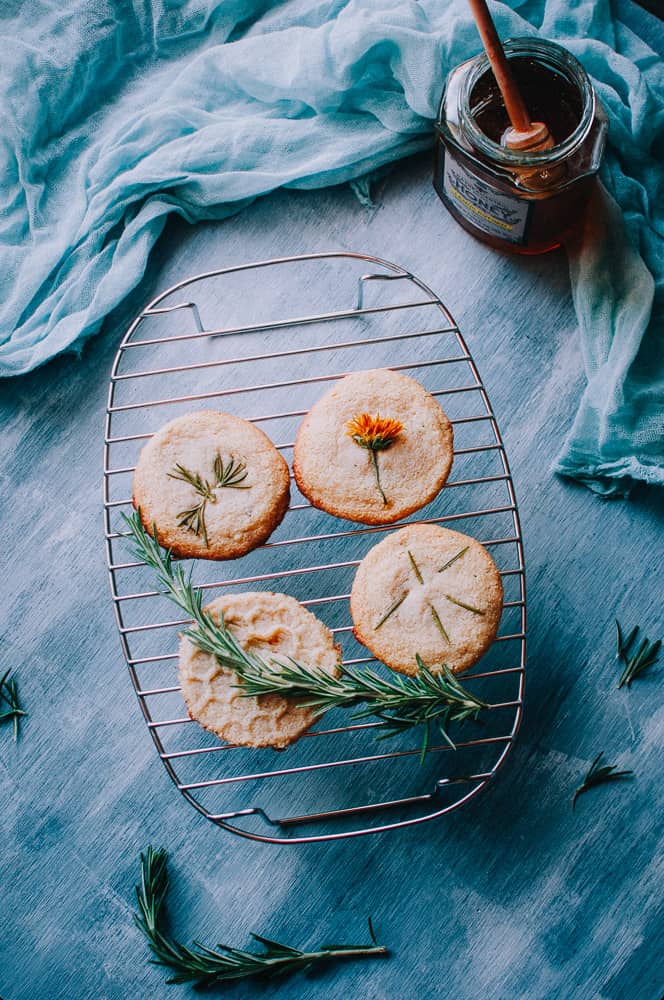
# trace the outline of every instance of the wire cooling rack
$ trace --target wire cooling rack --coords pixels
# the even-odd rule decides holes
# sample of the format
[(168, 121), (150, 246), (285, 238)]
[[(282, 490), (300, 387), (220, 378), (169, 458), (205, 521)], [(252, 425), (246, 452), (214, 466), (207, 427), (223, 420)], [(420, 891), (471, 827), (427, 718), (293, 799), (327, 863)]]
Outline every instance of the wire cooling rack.
[[(131, 324), (115, 357), (109, 386), (104, 453), (105, 536), (112, 596), (124, 654), (145, 722), (168, 774), (187, 801), (218, 826), (258, 841), (299, 843), (362, 835), (419, 823), (447, 814), (472, 799), (493, 779), (508, 754), (521, 720), (526, 650), (525, 578), (519, 519), (506, 453), (492, 408), (466, 344), (445, 305), (421, 280), (394, 263), (361, 254), (330, 252), (267, 260), (206, 273), (181, 281), (155, 299)], [(479, 664), (463, 676), (463, 683), (491, 705), (481, 722), (451, 729), (456, 751), (441, 740), (433, 745), (421, 765), (418, 734), (404, 734), (387, 742), (375, 741), (372, 721), (354, 722), (341, 709), (326, 714), (307, 735), (283, 752), (223, 744), (188, 718), (177, 680), (178, 631), (187, 624), (157, 590), (148, 568), (130, 559), (120, 514), (131, 509), (131, 479), (138, 454), (145, 441), (166, 421), (195, 409), (218, 408), (245, 418), (262, 427), (289, 461), (300, 418), (333, 382), (349, 372), (384, 366), (413, 375), (440, 401), (454, 425), (455, 453), (450, 480), (435, 500), (407, 521), (443, 524), (476, 537), (489, 548), (500, 569), (506, 595), (498, 639)], [(332, 628), (347, 664), (360, 665), (375, 662), (353, 637), (348, 598), (355, 569), (370, 547), (399, 525), (363, 527), (318, 511), (300, 496), (293, 481), (289, 512), (267, 543), (238, 561), (194, 563), (194, 581), (211, 600), (224, 590), (274, 590), (292, 594)]]

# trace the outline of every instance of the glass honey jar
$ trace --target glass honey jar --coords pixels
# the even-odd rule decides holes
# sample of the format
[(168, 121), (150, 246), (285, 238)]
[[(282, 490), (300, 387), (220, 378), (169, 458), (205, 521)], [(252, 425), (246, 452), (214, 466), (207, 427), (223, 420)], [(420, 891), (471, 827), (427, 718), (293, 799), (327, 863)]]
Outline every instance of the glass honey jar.
[(548, 149), (520, 150), (507, 148), (500, 141), (510, 124), (506, 109), (488, 60), (483, 53), (451, 70), (442, 96), (436, 130), (434, 185), (437, 193), (456, 220), (477, 238), (497, 249), (524, 254), (540, 254), (556, 248), (580, 223), (602, 158), (607, 130), (607, 117), (581, 64), (567, 50), (552, 42), (530, 37), (507, 40), (503, 47), (532, 121), (546, 122), (555, 145)]

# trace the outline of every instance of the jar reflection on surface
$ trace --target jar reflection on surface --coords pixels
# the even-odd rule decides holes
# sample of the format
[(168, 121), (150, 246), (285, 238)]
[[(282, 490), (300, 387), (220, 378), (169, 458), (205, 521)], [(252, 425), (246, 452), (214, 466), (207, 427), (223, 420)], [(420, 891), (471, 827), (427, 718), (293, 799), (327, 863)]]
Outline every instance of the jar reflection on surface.
[(449, 75), (441, 101), (437, 130), (434, 167), (434, 187), (450, 212), (463, 227), (493, 248), (524, 254), (539, 254), (555, 248), (581, 223), (604, 149), (607, 124), (606, 116), (580, 63), (562, 47), (542, 40), (527, 38), (506, 41), (504, 48), (533, 120), (546, 122), (556, 143), (551, 149), (526, 152), (507, 149), (499, 141), (509, 121), (486, 56), (482, 54), (456, 67)]

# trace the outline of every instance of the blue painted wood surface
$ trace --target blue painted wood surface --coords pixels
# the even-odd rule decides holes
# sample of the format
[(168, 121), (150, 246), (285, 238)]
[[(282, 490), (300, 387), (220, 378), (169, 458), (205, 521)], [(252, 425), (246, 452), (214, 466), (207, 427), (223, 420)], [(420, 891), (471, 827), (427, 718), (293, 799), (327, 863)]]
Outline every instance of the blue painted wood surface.
[[(252, 929), (305, 947), (327, 940), (364, 940), (367, 913), (395, 955), (385, 962), (359, 963), (262, 987), (246, 984), (230, 989), (230, 997), (314, 998), (553, 998), (657, 1000), (664, 984), (661, 916), (661, 824), (662, 666), (628, 690), (617, 691), (612, 618), (644, 625), (651, 638), (663, 632), (661, 566), (664, 494), (642, 487), (629, 502), (606, 503), (550, 474), (549, 467), (572, 417), (584, 381), (563, 256), (526, 260), (499, 256), (471, 239), (448, 218), (431, 190), (426, 156), (395, 168), (376, 210), (360, 209), (350, 191), (280, 192), (221, 225), (169, 225), (141, 288), (78, 359), (63, 359), (32, 375), (0, 386), (1, 503), (5, 559), (0, 584), (4, 619), (2, 665), (15, 667), (28, 716), (16, 747), (7, 729), (0, 730), (0, 995), (6, 1000), (118, 1000), (195, 995), (187, 988), (167, 987), (164, 972), (146, 964), (146, 948), (131, 919), (139, 851), (152, 842), (172, 851), (170, 910), (177, 935), (244, 945)], [(357, 250), (398, 260), (434, 287), (455, 314), (485, 380), (505, 438), (522, 515), (529, 591), (529, 652), (525, 718), (517, 744), (492, 789), (444, 820), (386, 835), (332, 844), (280, 847), (249, 843), (214, 828), (182, 801), (159, 763), (126, 675), (110, 604), (101, 539), (100, 469), (103, 414), (111, 359), (128, 320), (152, 295), (188, 274), (254, 259), (331, 248)], [(571, 793), (595, 754), (603, 748), (611, 762), (636, 770), (634, 782), (589, 793), (571, 813)]]

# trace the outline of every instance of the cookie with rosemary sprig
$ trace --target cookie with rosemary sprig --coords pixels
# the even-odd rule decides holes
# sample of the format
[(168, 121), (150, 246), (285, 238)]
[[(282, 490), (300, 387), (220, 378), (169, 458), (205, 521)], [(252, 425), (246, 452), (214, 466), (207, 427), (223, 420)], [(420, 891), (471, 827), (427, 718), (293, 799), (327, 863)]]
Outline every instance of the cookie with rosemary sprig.
[[(245, 695), (238, 673), (220, 664), (214, 654), (197, 649), (187, 637), (180, 640), (179, 661), (180, 684), (190, 717), (204, 728), (230, 743), (255, 747), (285, 748), (308, 730), (320, 713), (302, 704), (307, 698), (285, 698), (278, 694)], [(340, 651), (330, 630), (294, 598), (284, 594), (268, 592), (249, 592), (222, 596), (203, 609), (218, 623), (222, 620), (233, 637), (247, 653), (256, 655), (278, 668), (279, 663), (306, 662), (309, 667), (335, 677), (338, 673)]]
[(394, 522), (421, 508), (437, 495), (448, 477), (453, 457), (453, 431), (450, 421), (436, 400), (419, 382), (405, 375), (385, 368), (352, 373), (338, 381), (314, 405), (301, 424), (294, 447), (293, 469), (298, 488), (313, 505), (334, 515), (366, 524), (385, 524)]
[(162, 427), (143, 448), (138, 459), (133, 482), (133, 501), (147, 530), (155, 528), (159, 543), (181, 558), (195, 557), (219, 560), (237, 558), (265, 542), (284, 517), (290, 498), (288, 466), (269, 438), (250, 422), (222, 412), (205, 410), (180, 416)]
[(390, 534), (371, 549), (359, 565), (351, 591), (350, 607), (356, 638), (389, 667), (404, 674), (415, 675), (418, 671), (415, 650), (433, 673), (444, 662), (453, 673), (461, 673), (473, 665), (491, 645), (497, 633), (503, 606), (503, 588), (499, 571), (486, 547), (470, 536), (435, 525), (413, 524)]

